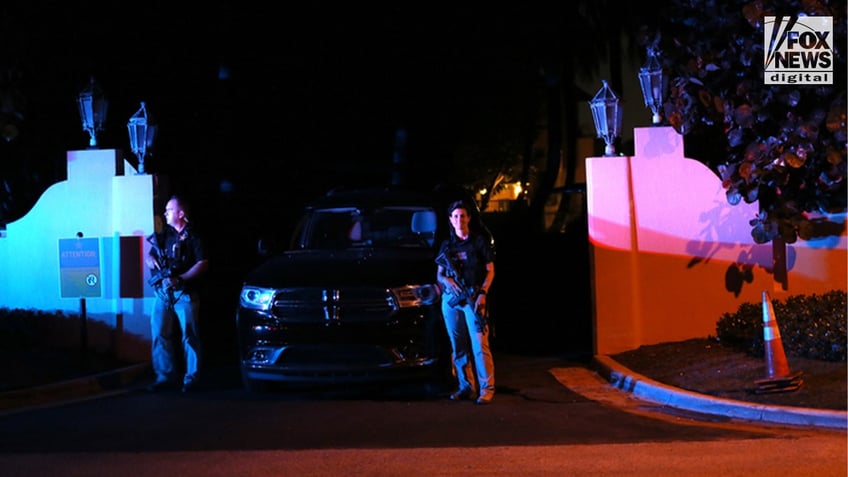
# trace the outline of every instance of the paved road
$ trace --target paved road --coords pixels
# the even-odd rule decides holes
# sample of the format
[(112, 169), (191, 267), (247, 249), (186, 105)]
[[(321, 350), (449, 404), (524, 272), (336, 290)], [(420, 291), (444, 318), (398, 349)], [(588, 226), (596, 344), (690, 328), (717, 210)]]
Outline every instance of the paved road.
[(28, 454), (0, 454), (0, 464), (8, 477), (79, 476), (88, 477), (130, 475), (134, 477), (189, 476), (217, 477), (290, 476), (443, 476), (612, 476), (655, 477), (659, 476), (786, 477), (813, 475), (820, 477), (845, 477), (846, 460), (834, 458), (844, 446), (830, 437), (809, 436), (789, 439), (782, 437), (749, 440), (735, 439), (701, 442), (573, 445), (553, 446), (503, 446), (382, 449), (239, 450), (96, 453)]
[(583, 364), (547, 357), (500, 355), (498, 361), (498, 394), (492, 406), (479, 406), (411, 392), (414, 388), (375, 389), (328, 393), (306, 391), (249, 395), (240, 388), (235, 369), (217, 369), (213, 390), (185, 396), (178, 393), (148, 394), (135, 390), (102, 398), (6, 414), (0, 418), (0, 466), (8, 476), (53, 475), (261, 475), (467, 475), (483, 473), (498, 475), (798, 475), (846, 475), (846, 437), (844, 431), (744, 424), (725, 417), (676, 411), (637, 399), (615, 387)]

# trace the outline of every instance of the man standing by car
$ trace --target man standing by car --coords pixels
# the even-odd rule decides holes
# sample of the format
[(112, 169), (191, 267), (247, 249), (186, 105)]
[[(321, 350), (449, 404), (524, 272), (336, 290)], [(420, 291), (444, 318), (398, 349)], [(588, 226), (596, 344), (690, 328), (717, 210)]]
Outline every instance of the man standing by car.
[(487, 322), (486, 299), (495, 274), (494, 262), (495, 254), (493, 248), (484, 235), (470, 230), (470, 207), (461, 201), (450, 203), (448, 213), (452, 230), (449, 237), (442, 242), (437, 259), (437, 279), (443, 290), (441, 308), (452, 349), (453, 365), (459, 388), (449, 396), (451, 400), (470, 399), (479, 404), (487, 404), (492, 401), (495, 391), (494, 365), (489, 343), (489, 327)]
[[(148, 389), (152, 391), (167, 389), (182, 384), (182, 392), (197, 390), (200, 359), (200, 341), (198, 326), (200, 300), (198, 293), (199, 280), (209, 267), (201, 240), (189, 225), (187, 205), (179, 196), (172, 196), (167, 202), (164, 213), (166, 224), (160, 233), (155, 233), (147, 239), (152, 245), (146, 261), (151, 273), (150, 282), (156, 292), (151, 318), (152, 364), (157, 379)], [(181, 331), (184, 362), (182, 366), (175, 363), (176, 347), (175, 326), (178, 322)], [(183, 371), (183, 378), (179, 379), (179, 371)]]

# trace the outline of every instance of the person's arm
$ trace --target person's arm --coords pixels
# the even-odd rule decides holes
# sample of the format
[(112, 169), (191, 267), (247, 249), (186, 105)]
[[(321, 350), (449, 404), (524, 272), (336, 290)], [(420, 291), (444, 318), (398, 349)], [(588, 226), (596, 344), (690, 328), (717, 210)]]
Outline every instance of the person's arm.
[(446, 268), (441, 265), (437, 265), (437, 280), (442, 287), (442, 291), (449, 291), (452, 295), (457, 295), (461, 292), (461, 288), (454, 278), (449, 275)]
[(495, 273), (494, 262), (488, 262), (486, 265), (486, 274), (484, 279), (477, 294), (475, 301), (477, 307), (484, 307), (487, 300), (487, 294), (490, 287), (494, 278)]
[(155, 253), (151, 250), (151, 252), (147, 255), (146, 260), (146, 264), (149, 269), (154, 270), (159, 269), (160, 267), (158, 260), (158, 258)]
[(204, 259), (195, 263), (190, 269), (183, 273), (177, 276), (177, 279), (181, 281), (186, 281), (191, 280), (203, 274), (208, 268), (208, 260)]
[(206, 272), (209, 266), (208, 259), (204, 258), (206, 257), (202, 242), (192, 235), (189, 241), (192, 248), (190, 256), (197, 261), (187, 270), (179, 274), (174, 279), (179, 282), (185, 282), (190, 281), (199, 277)]
[(494, 262), (488, 262), (486, 265), (486, 275), (480, 287), (483, 294), (486, 294), (491, 286), (495, 275), (495, 267)]

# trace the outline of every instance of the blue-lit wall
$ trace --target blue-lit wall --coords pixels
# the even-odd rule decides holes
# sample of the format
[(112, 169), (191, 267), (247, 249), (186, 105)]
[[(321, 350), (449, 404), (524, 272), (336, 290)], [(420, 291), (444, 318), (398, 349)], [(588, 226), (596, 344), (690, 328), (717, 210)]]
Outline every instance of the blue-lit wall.
[[(0, 241), (0, 307), (56, 311), (80, 315), (84, 299), (86, 323), (106, 325), (92, 327), (87, 344), (94, 350), (107, 350), (125, 359), (144, 360), (149, 359), (149, 310), (152, 304), (152, 292), (145, 284), (146, 279), (142, 259), (149, 246), (143, 238), (154, 232), (154, 178), (150, 175), (141, 175), (114, 150), (85, 150), (67, 152), (67, 179), (48, 188), (27, 215), (9, 224)], [(72, 246), (80, 239), (97, 239), (92, 250), (99, 264), (94, 270), (84, 269), (82, 276), (72, 267), (81, 263), (73, 260)], [(77, 333), (66, 337), (69, 344), (81, 339)], [(60, 241), (64, 247), (64, 260), (60, 260)], [(80, 242), (80, 246), (90, 246), (92, 241)], [(99, 329), (107, 329), (107, 333), (93, 333)], [(78, 291), (79, 296), (62, 296)]]

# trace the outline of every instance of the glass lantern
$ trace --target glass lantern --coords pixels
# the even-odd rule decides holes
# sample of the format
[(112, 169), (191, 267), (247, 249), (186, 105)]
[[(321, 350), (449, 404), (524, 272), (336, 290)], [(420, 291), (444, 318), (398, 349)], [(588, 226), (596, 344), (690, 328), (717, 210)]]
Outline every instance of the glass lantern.
[(623, 110), (620, 104), (619, 98), (609, 86), (607, 81), (603, 79), (601, 88), (589, 103), (591, 109), (598, 138), (602, 138), (606, 144), (604, 156), (615, 156), (614, 139), (618, 137), (622, 128), (622, 116)]

